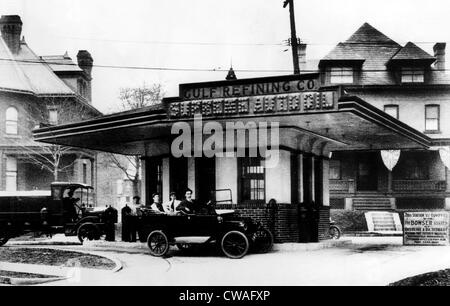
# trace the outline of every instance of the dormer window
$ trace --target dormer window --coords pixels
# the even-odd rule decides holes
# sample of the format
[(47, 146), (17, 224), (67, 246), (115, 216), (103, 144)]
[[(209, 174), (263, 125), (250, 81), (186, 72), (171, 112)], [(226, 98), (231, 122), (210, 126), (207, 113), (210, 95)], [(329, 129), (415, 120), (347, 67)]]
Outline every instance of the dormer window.
[(333, 84), (348, 84), (353, 83), (353, 68), (351, 67), (332, 67), (330, 71), (330, 83)]
[(423, 83), (424, 81), (424, 69), (422, 68), (402, 68), (401, 81), (403, 83)]

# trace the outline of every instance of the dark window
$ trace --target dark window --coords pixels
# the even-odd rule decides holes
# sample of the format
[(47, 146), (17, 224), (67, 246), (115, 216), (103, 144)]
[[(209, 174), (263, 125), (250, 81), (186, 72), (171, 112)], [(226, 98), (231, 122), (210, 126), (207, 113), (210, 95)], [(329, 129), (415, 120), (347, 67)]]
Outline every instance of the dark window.
[(87, 165), (85, 161), (84, 160), (82, 167), (83, 183), (86, 184), (87, 184)]
[(401, 180), (425, 180), (429, 179), (429, 155), (425, 152), (403, 152), (398, 165), (394, 168), (393, 173), (394, 179)]
[(257, 157), (246, 157), (240, 159), (239, 171), (240, 183), (240, 201), (244, 202), (265, 203), (265, 169), (262, 163), (262, 159)]
[(439, 105), (426, 105), (425, 108), (425, 131), (439, 131), (440, 127), (439, 116), (440, 118), (440, 112)]
[(340, 180), (341, 178), (341, 164), (340, 160), (330, 160), (329, 163), (329, 179)]
[(397, 119), (399, 119), (399, 106), (397, 105), (385, 105), (384, 108), (384, 112)]

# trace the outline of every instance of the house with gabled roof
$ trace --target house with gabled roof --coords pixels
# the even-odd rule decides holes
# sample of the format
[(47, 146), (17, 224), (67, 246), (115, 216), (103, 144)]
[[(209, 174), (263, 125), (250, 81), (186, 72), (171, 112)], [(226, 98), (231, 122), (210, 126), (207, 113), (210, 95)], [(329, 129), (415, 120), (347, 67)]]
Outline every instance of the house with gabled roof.
[(347, 40), (339, 44), (320, 60), (318, 69), (324, 85), (340, 85), (348, 96), (357, 96), (384, 112), (428, 136), (431, 140), (431, 147), (426, 149), (404, 148), (399, 152), (400, 156), (393, 169), (389, 169), (384, 165), (382, 156), (378, 150), (363, 150), (334, 152), (330, 164), (330, 199), (332, 207), (337, 209), (378, 210), (442, 209), (450, 207), (450, 176), (447, 150), (450, 143), (450, 115), (450, 78), (445, 69), (445, 43), (436, 43), (433, 48), (434, 54), (429, 54), (411, 41), (402, 46), (385, 35), (366, 22)]
[(31, 130), (40, 124), (49, 126), (64, 122), (71, 122), (93, 118), (102, 114), (91, 104), (91, 73), (93, 60), (89, 52), (82, 50), (77, 54), (77, 64), (67, 54), (55, 56), (40, 56), (35, 53), (21, 36), (23, 24), (20, 17), (15, 15), (8, 15), (0, 18), (0, 130), (0, 193), (33, 190), (49, 190), (50, 183), (55, 180), (73, 181), (91, 184), (95, 184), (95, 153), (89, 150), (53, 146), (35, 142), (32, 138)]

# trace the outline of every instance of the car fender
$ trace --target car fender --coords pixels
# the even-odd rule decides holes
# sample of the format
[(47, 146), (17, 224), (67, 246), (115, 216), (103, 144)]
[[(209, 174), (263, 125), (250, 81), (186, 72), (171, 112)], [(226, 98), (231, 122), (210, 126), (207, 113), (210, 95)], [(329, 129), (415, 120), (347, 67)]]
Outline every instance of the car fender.
[(74, 229), (77, 230), (82, 225), (86, 223), (92, 223), (99, 227), (100, 219), (99, 217), (95, 216), (87, 216), (77, 221), (74, 225)]

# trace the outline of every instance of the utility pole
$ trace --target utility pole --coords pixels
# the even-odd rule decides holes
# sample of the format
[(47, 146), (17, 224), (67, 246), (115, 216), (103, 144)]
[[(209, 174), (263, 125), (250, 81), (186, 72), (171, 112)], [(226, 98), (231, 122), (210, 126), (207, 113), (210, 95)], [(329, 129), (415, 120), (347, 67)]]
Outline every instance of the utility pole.
[(294, 0), (285, 0), (283, 6), (284, 9), (288, 4), (289, 6), (290, 20), (291, 36), (290, 40), (291, 44), (293, 60), (294, 74), (300, 74), (299, 60), (298, 55), (298, 43), (297, 39), (295, 22), (294, 7)]

